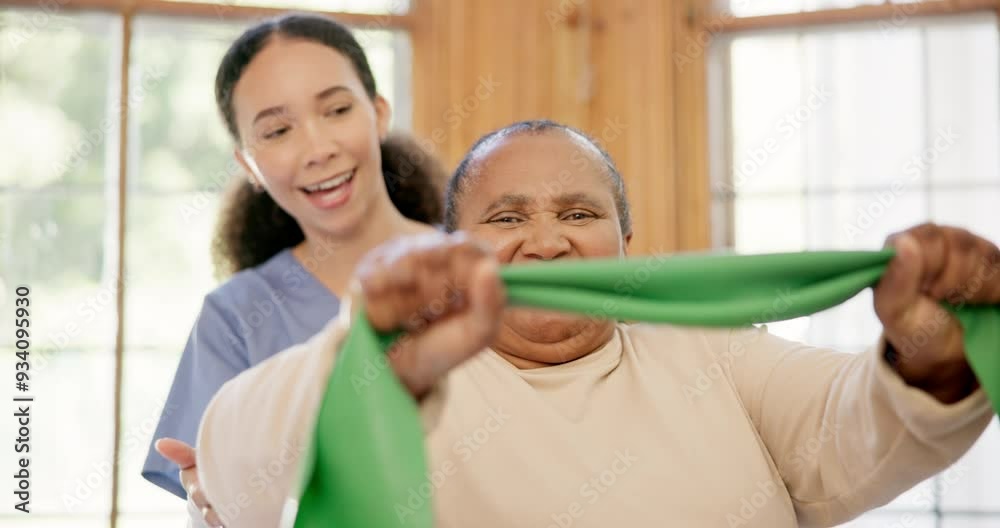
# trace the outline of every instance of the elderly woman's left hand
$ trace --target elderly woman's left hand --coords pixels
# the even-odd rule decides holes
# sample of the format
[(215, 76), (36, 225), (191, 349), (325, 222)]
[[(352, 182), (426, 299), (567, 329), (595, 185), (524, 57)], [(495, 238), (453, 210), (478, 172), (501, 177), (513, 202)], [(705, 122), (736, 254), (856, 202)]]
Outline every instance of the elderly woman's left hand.
[(1000, 249), (994, 244), (965, 230), (931, 224), (924, 224), (889, 237), (886, 243), (898, 251), (874, 291), (875, 310), (884, 327), (884, 335), (890, 348), (889, 356), (895, 369), (908, 384), (923, 389), (943, 403), (952, 403), (965, 397), (978, 387), (978, 382), (966, 360), (961, 324), (941, 303), (956, 304), (1000, 304)]

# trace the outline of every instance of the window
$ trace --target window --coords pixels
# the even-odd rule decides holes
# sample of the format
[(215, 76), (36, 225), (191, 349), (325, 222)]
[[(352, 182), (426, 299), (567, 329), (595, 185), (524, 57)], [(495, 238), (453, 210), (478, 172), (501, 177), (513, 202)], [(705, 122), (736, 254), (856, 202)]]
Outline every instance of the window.
[[(217, 3), (224, 8), (228, 6), (251, 6), (274, 7), (299, 10), (312, 10), (335, 11), (351, 13), (390, 14), (403, 14), (409, 10), (411, 0), (225, 0)], [(190, 0), (169, 0), (180, 2), (190, 2)]]
[[(114, 198), (104, 188), (117, 180), (115, 141), (117, 124), (106, 94), (117, 73), (114, 58), (122, 40), (114, 17), (100, 14), (48, 17), (44, 25), (31, 26), (33, 12), (4, 10), (0, 16), (0, 39), (3, 82), (0, 86), (0, 126), (6, 161), (0, 169), (0, 266), (8, 293), (3, 308), (11, 314), (13, 289), (21, 284), (31, 287), (32, 366), (30, 392), (38, 399), (33, 406), (31, 451), (32, 513), (28, 525), (49, 519), (54, 525), (71, 518), (74, 524), (85, 528), (103, 526), (111, 507), (114, 378), (115, 306), (115, 237)], [(0, 459), (6, 468), (15, 467), (14, 451), (5, 449)], [(5, 509), (0, 518), (23, 521), (22, 514)], [(3, 350), (5, 368), (13, 356), (12, 349)]]
[[(242, 2), (220, 4), (220, 16), (193, 17), (143, 12), (141, 4), (132, 21), (127, 72), (120, 71), (123, 42), (121, 14), (76, 10), (0, 7), (0, 140), (6, 146), (0, 171), (0, 303), (12, 314), (14, 287), (31, 286), (34, 373), (31, 391), (36, 397), (32, 427), (32, 515), (0, 512), (0, 525), (107, 528), (113, 515), (119, 528), (182, 527), (185, 504), (141, 478), (140, 471), (181, 352), (205, 294), (215, 286), (209, 249), (222, 187), (232, 178), (244, 177), (232, 162), (232, 145), (215, 107), (214, 73), (228, 44), (249, 24), (249, 18), (234, 19)], [(393, 106), (395, 128), (409, 128), (409, 41), (407, 33), (394, 28), (381, 13), (404, 14), (408, 8), (406, 0), (324, 2), (321, 7), (376, 13), (355, 34), (366, 50), (380, 90)], [(129, 75), (126, 171), (119, 171), (120, 78)], [(127, 189), (124, 254), (119, 255), (119, 177), (123, 172)], [(123, 324), (122, 381), (116, 386), (116, 333)], [(118, 453), (114, 451), (115, 398), (121, 403)], [(14, 454), (6, 449), (0, 458), (5, 467), (14, 467)], [(116, 302), (119, 289), (124, 293), (124, 317), (119, 318)], [(321, 5), (300, 0), (286, 6), (304, 9)], [(5, 363), (14, 355), (7, 339), (2, 350)], [(118, 258), (124, 258), (125, 276), (118, 279)], [(112, 484), (117, 479), (117, 502), (113, 505)], [(117, 455), (120, 466), (116, 476), (111, 465)]]
[(918, 2), (944, 2), (948, 0), (769, 0), (765, 2), (746, 0), (730, 0), (729, 7), (735, 17), (744, 17), (791, 13), (809, 11), (817, 11), (829, 9), (836, 9), (885, 4), (901, 4), (901, 9), (907, 4)]
[[(825, 26), (793, 27), (739, 32), (719, 40), (712, 52), (712, 161), (713, 223), (714, 245), (747, 253), (829, 249), (878, 249), (890, 233), (927, 221), (963, 226), (1000, 244), (996, 207), (1000, 204), (1000, 46), (996, 14), (926, 17)], [(848, 526), (967, 527), (1000, 524), (1000, 477), (993, 470), (1000, 462), (1000, 426), (994, 421), (973, 451), (947, 471)], [(878, 339), (879, 327), (869, 290), (840, 306), (814, 316), (768, 325), (774, 333), (793, 339), (855, 352)], [(846, 2), (801, 2), (761, 3), (785, 10), (812, 9)]]

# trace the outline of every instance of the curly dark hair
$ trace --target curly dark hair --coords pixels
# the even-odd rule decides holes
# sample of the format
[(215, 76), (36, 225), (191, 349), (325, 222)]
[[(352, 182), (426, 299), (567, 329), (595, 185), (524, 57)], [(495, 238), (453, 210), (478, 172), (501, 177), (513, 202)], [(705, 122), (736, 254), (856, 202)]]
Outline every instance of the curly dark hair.
[[(246, 177), (234, 178), (225, 192), (212, 246), (213, 259), (217, 276), (224, 277), (238, 271), (259, 265), (284, 249), (298, 244), (305, 239), (299, 224), (265, 192), (254, 190)], [(232, 97), (233, 89), (247, 66), (275, 35), (313, 41), (337, 50), (350, 60), (369, 97), (375, 99), (377, 92), (374, 78), (363, 49), (347, 27), (328, 17), (310, 14), (289, 14), (266, 20), (251, 27), (234, 41), (220, 63), (215, 82), (215, 91), (217, 106), (233, 139), (239, 144), (241, 140), (236, 124)], [(448, 175), (442, 164), (412, 137), (401, 133), (392, 133), (381, 144), (382, 172), (392, 204), (407, 218), (429, 224), (440, 223), (443, 213), (442, 194)]]

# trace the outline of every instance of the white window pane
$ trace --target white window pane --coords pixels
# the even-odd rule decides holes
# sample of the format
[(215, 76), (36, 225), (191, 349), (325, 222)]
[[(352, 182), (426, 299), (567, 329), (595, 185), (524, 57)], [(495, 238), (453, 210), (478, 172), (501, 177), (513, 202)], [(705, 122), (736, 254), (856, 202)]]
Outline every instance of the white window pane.
[(942, 528), (997, 528), (1000, 524), (1000, 514), (985, 516), (946, 516), (942, 524)]
[(803, 6), (804, 10), (838, 9), (855, 7), (863, 5), (883, 4), (886, 0), (803, 0)]
[(411, 126), (412, 111), (409, 96), (411, 88), (408, 73), (412, 61), (408, 35), (398, 31), (373, 30), (369, 31), (355, 30), (354, 35), (365, 50), (379, 93), (387, 99), (392, 109), (392, 127), (396, 129), (409, 130)]
[(122, 514), (118, 516), (117, 526), (120, 528), (181, 528), (187, 525), (187, 514), (186, 513), (166, 514), (151, 514), (147, 515), (127, 514)]
[(772, 322), (765, 325), (768, 333), (790, 340), (800, 342), (806, 342), (811, 318), (812, 317), (806, 316), (783, 321)]
[[(733, 240), (737, 250), (799, 249), (789, 242), (800, 225), (774, 228), (776, 217), (793, 218), (799, 209), (773, 189), (800, 189), (805, 184), (802, 249), (879, 249), (888, 235), (929, 220), (964, 227), (995, 241), (1000, 240), (1000, 222), (995, 221), (1000, 195), (1000, 70), (996, 15), (912, 19), (888, 31), (874, 24), (802, 29), (798, 36), (736, 36), (730, 49), (741, 50), (740, 39), (776, 43), (785, 38), (784, 47), (771, 46), (788, 57), (781, 85), (771, 88), (802, 106), (807, 87), (824, 87), (829, 99), (802, 126), (801, 168), (788, 181), (771, 177), (765, 164), (757, 181), (743, 177), (728, 187), (735, 192), (732, 231), (718, 233), (713, 240)], [(948, 509), (998, 510), (1000, 484), (989, 470), (1000, 466), (1000, 430), (994, 421), (989, 432), (963, 460), (969, 469), (956, 479), (952, 469), (911, 489), (888, 505), (844, 526), (858, 527), (937, 526), (935, 482), (943, 498), (945, 526), (1000, 526), (1000, 515), (980, 518), (949, 513)], [(868, 289), (853, 299), (823, 313), (768, 326), (774, 334), (854, 353), (874, 342), (881, 330)], [(771, 68), (766, 53), (732, 53), (731, 62), (732, 137), (743, 142), (731, 144), (730, 174), (739, 177), (741, 157), (773, 122), (768, 112), (773, 101), (752, 73)], [(802, 10), (862, 2), (802, 0)], [(761, 105), (755, 108), (749, 98), (739, 93), (748, 81)], [(769, 241), (769, 229), (786, 236), (784, 244)], [(727, 211), (716, 204), (716, 217)]]
[(904, 513), (890, 513), (888, 514), (869, 514), (845, 524), (838, 525), (839, 528), (936, 528), (935, 518), (930, 514)]
[[(45, 308), (45, 317), (34, 318), (31, 322), (36, 338), (35, 345), (58, 350), (70, 346), (112, 349), (114, 341), (115, 307), (118, 283), (113, 274), (117, 270), (104, 245), (110, 219), (105, 217), (109, 201), (97, 191), (74, 192), (56, 187), (46, 191), (0, 193), (0, 270), (9, 287), (25, 284), (32, 288), (31, 303)], [(74, 262), (74, 267), (65, 266), (66, 262)]]
[(936, 222), (965, 228), (1000, 245), (1000, 221), (998, 221), (998, 208), (1000, 208), (1000, 183), (994, 188), (976, 188), (965, 190), (934, 191), (931, 196), (931, 219)]
[(217, 110), (213, 87), (218, 65), (230, 42), (243, 30), (244, 24), (183, 21), (159, 17), (141, 16), (136, 19), (131, 55), (130, 140), (131, 145), (129, 175), (130, 189), (189, 190), (196, 188), (219, 192), (231, 178), (240, 176), (243, 172), (235, 162), (231, 163), (233, 143)]
[(802, 37), (807, 67), (806, 85), (821, 87), (826, 100), (814, 97), (822, 106), (811, 121), (808, 129), (807, 172), (810, 186), (822, 188), (858, 188), (892, 184), (913, 185), (922, 182), (922, 173), (907, 171), (906, 161), (922, 151), (924, 146), (924, 109), (923, 94), (919, 88), (923, 75), (920, 32), (915, 29), (903, 29), (886, 40), (878, 30), (853, 31), (848, 33), (826, 31)]
[(804, 215), (802, 198), (798, 196), (788, 197), (753, 197), (737, 198), (734, 205), (735, 251), (742, 253), (759, 253), (789, 251), (797, 251), (804, 246), (804, 232), (802, 224)]
[(712, 198), (711, 207), (711, 215), (712, 241), (713, 247), (719, 248), (730, 246), (728, 239), (730, 231), (729, 221), (730, 216), (729, 209), (732, 203), (730, 198), (723, 196), (716, 196)]
[(897, 193), (890, 189), (879, 191), (810, 196), (808, 204), (808, 240), (810, 249), (854, 249), (875, 250), (883, 247), (886, 237), (893, 233), (916, 225), (926, 220), (925, 193), (921, 190), (901, 190)]
[(982, 436), (968, 453), (940, 477), (940, 486), (942, 497), (942, 510), (951, 509), (1000, 512), (1000, 448), (1000, 425), (995, 417)]
[(811, 316), (807, 336), (805, 341), (812, 344), (827, 346), (843, 352), (858, 352), (875, 343), (881, 333), (881, 325), (873, 309), (872, 291), (867, 288), (851, 299), (837, 306)]
[[(185, 502), (143, 479), (141, 475), (141, 470), (159, 420), (178, 360), (178, 348), (162, 349), (131, 347), (125, 348), (127, 356), (124, 365), (122, 393), (127, 395), (122, 402), (121, 440), (119, 458), (119, 513), (136, 522), (154, 517), (158, 519), (184, 519)], [(139, 523), (143, 526), (155, 526), (151, 523)], [(166, 412), (182, 412), (175, 409)], [(184, 526), (183, 522), (173, 526)], [(130, 315), (136, 310), (129, 310)]]
[(25, 515), (20, 513), (15, 516), (8, 514), (0, 514), (0, 526), (6, 527), (29, 528), (107, 528), (109, 524), (108, 516), (96, 516), (92, 515), (82, 516), (60, 516), (54, 515), (50, 516), (33, 514)]
[(733, 15), (739, 17), (753, 16), (797, 12), (802, 9), (803, 0), (770, 0), (766, 1), (748, 0), (729, 0), (729, 8)]
[[(32, 489), (31, 516), (14, 512), (11, 505), (0, 517), (0, 526), (106, 526), (110, 514), (113, 452), (114, 339), (115, 301), (118, 288), (114, 232), (113, 195), (105, 195), (105, 178), (116, 177), (117, 137), (113, 92), (116, 50), (121, 40), (116, 16), (2, 8), (0, 12), (0, 141), (4, 146), (4, 161), (0, 174), (0, 232), (0, 274), (9, 291), (2, 303), (2, 312), (13, 314), (13, 286), (29, 285), (32, 338), (30, 389), (27, 394), (37, 398), (32, 406), (30, 472)], [(13, 468), (20, 454), (9, 448), (0, 457), (3, 467)], [(2, 367), (13, 373), (14, 352), (4, 342)]]
[(778, 191), (793, 191), (802, 187), (802, 125), (811, 117), (812, 109), (800, 103), (802, 92), (800, 87), (801, 69), (798, 38), (794, 36), (765, 36), (734, 40), (731, 48), (733, 85), (741, 88), (732, 92), (733, 149), (731, 154), (733, 167), (730, 190), (738, 192)]
[(930, 26), (927, 30), (928, 64), (933, 75), (928, 76), (931, 138), (936, 143), (930, 152), (944, 151), (931, 170), (931, 179), (936, 182), (946, 183), (970, 181), (1000, 183), (1000, 97), (1000, 75), (996, 66), (1000, 61), (1000, 50), (996, 16), (969, 17)]
[(53, 184), (100, 185), (109, 169), (106, 159), (117, 159), (116, 124), (109, 95), (114, 68), (118, 63), (113, 61), (120, 35), (115, 18), (101, 14), (51, 14), (51, 10), (5, 8), (0, 8), (0, 120), (0, 144), (4, 145), (5, 161), (0, 166), (0, 186), (18, 186), (38, 189)]
[(894, 515), (897, 519), (902, 513), (896, 512), (912, 512), (931, 511), (934, 506), (935, 497), (932, 477), (922, 482), (910, 489), (906, 491), (886, 505), (876, 510), (868, 517), (877, 518), (884, 518), (882, 514)]
[[(126, 241), (127, 276), (125, 334), (127, 346), (154, 346), (173, 349), (176, 354), (180, 353), (202, 304), (203, 296), (215, 286), (211, 256), (211, 241), (218, 216), (218, 196), (214, 194), (191, 192), (160, 196), (136, 193), (130, 198), (128, 222), (129, 235)], [(162, 377), (172, 373), (163, 372)]]
[[(36, 397), (31, 409), (31, 438), (30, 449), (31, 515), (18, 518), (29, 518), (33, 515), (63, 515), (63, 526), (75, 526), (77, 518), (88, 515), (106, 515), (110, 513), (113, 451), (113, 396), (114, 392), (113, 357), (108, 349), (94, 350), (71, 348), (56, 351), (35, 346), (31, 356), (32, 364), (29, 395)], [(3, 450), (0, 461), (5, 468), (15, 468), (21, 455), (12, 448)], [(14, 349), (5, 346), (0, 352), (4, 359), (0, 366), (13, 373)], [(13, 313), (13, 302), (9, 300), (4, 308), (7, 313)], [(44, 307), (38, 307), (39, 313), (44, 314)], [(31, 319), (33, 323), (40, 318), (36, 315)], [(10, 501), (16, 498), (10, 492)], [(5, 428), (12, 435), (14, 430)]]
[[(272, 7), (305, 10), (335, 11), (344, 12), (381, 14), (385, 13), (400, 14), (406, 13), (410, 8), (410, 0), (224, 0), (218, 8), (223, 13), (228, 6), (235, 5)], [(173, 1), (191, 1), (189, 0), (169, 0)]]
[[(789, 13), (827, 9), (838, 9), (885, 3), (888, 0), (729, 0), (729, 8), (735, 16), (742, 17)], [(926, 0), (912, 0), (916, 1), (928, 1)]]

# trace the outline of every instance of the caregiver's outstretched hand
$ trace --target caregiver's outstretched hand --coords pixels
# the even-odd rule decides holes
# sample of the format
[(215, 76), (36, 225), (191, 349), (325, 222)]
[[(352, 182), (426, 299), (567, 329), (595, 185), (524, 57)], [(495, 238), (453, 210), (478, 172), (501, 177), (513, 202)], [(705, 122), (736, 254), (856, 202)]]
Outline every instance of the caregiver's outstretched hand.
[(444, 373), (489, 345), (498, 332), (506, 296), (493, 249), (474, 241), (463, 233), (433, 233), (396, 239), (376, 248), (363, 259), (356, 269), (353, 296), (362, 300), (362, 309), (373, 327), (380, 332), (403, 330), (408, 332), (389, 353), (391, 363), (399, 378), (416, 398), (422, 397)]
[(1000, 304), (1000, 249), (994, 244), (963, 229), (926, 224), (889, 236), (886, 244), (895, 248), (896, 254), (874, 291), (874, 308), (884, 327), (884, 335), (890, 347), (888, 355), (894, 368), (909, 385), (921, 388), (943, 403), (953, 403), (972, 393), (978, 386), (978, 382), (966, 359), (963, 343), (963, 330), (955, 316), (941, 306), (942, 301), (952, 305)]
[[(202, 518), (195, 526), (206, 525), (212, 527), (222, 527), (223, 525), (218, 515), (207, 501), (204, 490), (201, 486), (197, 473), (195, 448), (184, 442), (173, 438), (160, 438), (155, 442), (154, 447), (161, 455), (178, 465), (180, 472), (180, 479), (188, 496), (188, 500), (200, 511)], [(194, 521), (199, 519), (190, 519)]]

